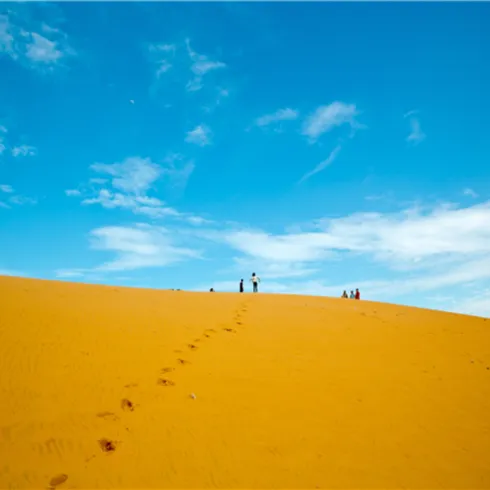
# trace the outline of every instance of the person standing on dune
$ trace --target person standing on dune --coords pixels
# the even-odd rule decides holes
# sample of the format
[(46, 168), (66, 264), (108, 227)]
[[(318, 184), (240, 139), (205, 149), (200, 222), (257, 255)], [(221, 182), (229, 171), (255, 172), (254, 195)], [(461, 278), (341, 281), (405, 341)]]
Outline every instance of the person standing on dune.
[(258, 283), (260, 282), (260, 278), (255, 273), (252, 273), (251, 281), (253, 285), (253, 292), (256, 293), (258, 292)]
[(356, 289), (355, 298), (356, 300), (360, 300), (360, 293), (359, 289)]
[(244, 281), (242, 278), (239, 284), (239, 292), (242, 293), (244, 292)]

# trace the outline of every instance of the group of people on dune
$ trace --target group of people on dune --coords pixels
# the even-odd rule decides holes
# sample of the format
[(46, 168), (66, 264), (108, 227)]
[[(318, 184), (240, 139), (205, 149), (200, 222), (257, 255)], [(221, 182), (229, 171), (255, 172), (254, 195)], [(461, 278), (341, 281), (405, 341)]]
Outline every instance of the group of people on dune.
[[(256, 274), (254, 271), (250, 280), (252, 282), (253, 288), (253, 292), (256, 293), (258, 292), (258, 284), (260, 283), (260, 279)], [(239, 285), (239, 292), (242, 293), (244, 292), (244, 279), (241, 279)], [(210, 292), (214, 292), (214, 288), (210, 288)]]
[[(250, 280), (252, 282), (253, 288), (253, 292), (256, 293), (258, 292), (258, 284), (260, 283), (260, 279), (256, 274), (254, 271)], [(242, 293), (244, 292), (244, 279), (241, 279), (239, 285), (239, 292)]]
[(355, 293), (351, 289), (350, 294), (349, 296), (347, 293), (348, 292), (344, 290), (342, 296), (340, 297), (347, 299), (347, 298), (352, 299), (360, 300), (360, 294), (359, 289), (356, 289)]
[[(360, 293), (359, 289), (355, 289), (355, 294), (353, 290), (350, 291), (350, 295), (348, 295), (345, 289), (341, 297), (347, 299), (347, 298), (352, 299), (360, 300)], [(260, 279), (254, 271), (250, 280), (253, 286), (253, 292), (256, 293), (258, 292), (258, 284), (260, 283)], [(244, 292), (244, 279), (241, 279), (239, 283), (239, 292), (242, 293)], [(214, 288), (210, 288), (210, 292), (214, 292)]]

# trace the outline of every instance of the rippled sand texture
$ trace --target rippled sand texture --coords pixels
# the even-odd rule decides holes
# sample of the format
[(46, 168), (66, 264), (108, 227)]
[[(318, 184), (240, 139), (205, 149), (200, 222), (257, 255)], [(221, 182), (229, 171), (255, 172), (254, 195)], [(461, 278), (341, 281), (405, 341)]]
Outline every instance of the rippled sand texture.
[(455, 488), (490, 488), (490, 320), (361, 301), (294, 296), (176, 292), (109, 287), (0, 277), (0, 488)]

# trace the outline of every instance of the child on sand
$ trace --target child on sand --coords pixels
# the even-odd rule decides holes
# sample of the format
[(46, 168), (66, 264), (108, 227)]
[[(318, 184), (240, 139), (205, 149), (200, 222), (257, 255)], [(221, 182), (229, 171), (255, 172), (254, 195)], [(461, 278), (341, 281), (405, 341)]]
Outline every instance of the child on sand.
[(348, 297), (346, 290), (344, 290), (342, 296), (340, 297), (345, 298), (347, 299)]
[(243, 293), (244, 291), (244, 281), (242, 278), (239, 284), (239, 289), (240, 293)]
[(350, 295), (349, 299), (350, 298), (351, 299), (355, 299), (355, 296), (353, 290), (351, 290)]
[(253, 285), (253, 292), (256, 293), (258, 292), (258, 283), (260, 282), (260, 278), (255, 273), (252, 273), (251, 281)]

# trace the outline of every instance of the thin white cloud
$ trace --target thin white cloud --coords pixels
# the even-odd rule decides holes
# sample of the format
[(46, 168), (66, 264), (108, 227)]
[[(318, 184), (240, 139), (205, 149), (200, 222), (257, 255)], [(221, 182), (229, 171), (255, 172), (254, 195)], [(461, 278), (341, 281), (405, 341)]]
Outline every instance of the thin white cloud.
[(264, 115), (256, 119), (255, 124), (260, 127), (265, 127), (277, 122), (286, 121), (296, 120), (299, 116), (299, 112), (293, 109), (289, 108), (284, 108), (277, 111), (273, 113)]
[(102, 178), (90, 178), (89, 181), (89, 183), (93, 184), (102, 185), (108, 182), (108, 179)]
[(4, 153), (8, 148), (10, 151), (10, 153), (14, 158), (21, 157), (35, 156), (37, 153), (37, 149), (33, 146), (24, 144), (16, 146), (12, 146), (11, 142), (11, 138), (9, 138), (9, 131), (3, 124), (0, 128), (0, 155)]
[(0, 15), (0, 52), (5, 54), (15, 61), (20, 63), (25, 66), (43, 71), (52, 71), (54, 67), (59, 66), (63, 60), (69, 56), (73, 56), (75, 52), (68, 43), (66, 34), (60, 29), (51, 27), (45, 23), (41, 24), (37, 30), (25, 24), (24, 20), (15, 16), (12, 12)]
[(176, 50), (176, 46), (173, 44), (155, 43), (157, 44), (150, 44), (148, 47), (148, 52), (150, 56), (150, 59), (155, 66), (155, 74), (158, 79), (169, 71), (170, 71), (173, 66)]
[(111, 272), (127, 270), (133, 270), (152, 267), (164, 267), (181, 261), (201, 258), (201, 252), (184, 246), (177, 243), (175, 233), (171, 233), (162, 227), (140, 224), (131, 227), (117, 226), (103, 227), (95, 229), (90, 232), (90, 245), (91, 249), (112, 253), (114, 258), (95, 267), (90, 269), (79, 268), (75, 269), (61, 269), (56, 272), (58, 277), (78, 277), (95, 272)]
[(198, 145), (199, 146), (206, 146), (211, 144), (211, 130), (205, 125), (199, 125), (187, 133), (185, 140), (186, 142)]
[(333, 163), (337, 157), (341, 150), (341, 145), (337, 145), (327, 158), (318, 164), (314, 169), (307, 173), (300, 179), (299, 183), (303, 182), (312, 176), (320, 172)]
[(469, 188), (465, 188), (463, 191), (463, 195), (468, 196), (474, 198), (478, 198), (479, 196), (473, 189)]
[(308, 116), (304, 122), (302, 131), (304, 135), (314, 142), (323, 134), (330, 131), (335, 128), (346, 124), (355, 129), (360, 126), (355, 119), (358, 114), (358, 112), (355, 104), (348, 104), (338, 101), (336, 101), (328, 105), (318, 107), (312, 114)]
[(7, 128), (4, 126), (0, 125), (0, 155), (1, 155), (5, 152), (6, 148), (5, 141), (7, 132), (8, 132)]
[(388, 295), (390, 290), (396, 290), (397, 294), (438, 289), (490, 278), (490, 202), (465, 208), (450, 206), (440, 206), (431, 210), (409, 209), (402, 212), (383, 215), (379, 213), (359, 213), (340, 218), (317, 220), (312, 231), (275, 235), (256, 230), (215, 231), (202, 236), (208, 239), (223, 242), (244, 255), (244, 260), (265, 264), (274, 264), (276, 277), (280, 277), (281, 268), (285, 271), (284, 277), (292, 276), (291, 272), (313, 271), (327, 260), (347, 259), (361, 256), (385, 265), (392, 273), (401, 272), (405, 278), (395, 281), (371, 281), (365, 284), (373, 294)]
[(13, 207), (11, 205), (17, 206), (22, 205), (36, 204), (37, 200), (33, 198), (24, 196), (19, 194), (16, 194), (14, 189), (11, 185), (3, 184), (0, 187), (0, 198), (3, 200), (0, 200), (0, 207), (6, 209), (10, 209)]
[(194, 161), (185, 159), (183, 155), (171, 153), (164, 159), (165, 165), (161, 173), (170, 180), (169, 181), (173, 187), (183, 189), (186, 185), (195, 168)]
[(212, 71), (222, 69), (226, 67), (226, 64), (220, 61), (212, 60), (207, 56), (200, 54), (193, 50), (190, 44), (190, 40), (186, 39), (185, 43), (188, 56), (191, 62), (190, 69), (194, 76), (188, 83), (186, 87), (188, 91), (192, 92), (201, 90), (203, 86), (203, 79), (205, 75)]
[(9, 200), (10, 203), (18, 205), (32, 205), (37, 204), (37, 199), (25, 196), (19, 195), (13, 195)]
[(454, 302), (454, 311), (472, 315), (481, 316), (481, 317), (490, 318), (490, 289), (486, 289), (482, 291), (477, 291), (472, 297), (456, 300)]
[(422, 131), (419, 119), (418, 117), (414, 117), (420, 112), (417, 110), (412, 110), (403, 115), (404, 118), (409, 118), (410, 132), (406, 139), (407, 142), (413, 145), (417, 145), (427, 138), (426, 137), (425, 133)]
[(98, 204), (107, 209), (121, 208), (130, 210), (136, 214), (145, 215), (154, 218), (169, 216), (179, 217), (180, 213), (173, 208), (165, 206), (165, 203), (156, 198), (151, 198), (147, 196), (133, 195), (129, 195), (117, 192), (113, 192), (107, 189), (100, 189), (98, 193), (95, 197), (83, 199), (82, 204), (87, 205)]
[(96, 172), (106, 174), (112, 176), (112, 186), (116, 189), (126, 192), (137, 194), (146, 192), (159, 177), (161, 173), (161, 167), (154, 163), (149, 158), (131, 157), (120, 163), (109, 164), (95, 163), (90, 168)]
[(14, 158), (20, 157), (34, 156), (38, 153), (35, 147), (27, 145), (19, 145), (21, 146), (16, 146), (12, 148), (11, 153)]
[[(92, 171), (108, 175), (111, 179), (99, 178), (93, 178), (89, 180), (90, 186), (84, 190), (75, 189), (66, 190), (64, 194), (75, 197), (82, 197), (81, 205), (99, 205), (106, 209), (124, 209), (138, 215), (142, 215), (151, 218), (171, 218), (197, 225), (202, 219), (202, 225), (208, 221), (203, 218), (178, 211), (158, 198), (149, 196), (148, 192), (153, 188), (157, 180), (162, 177), (167, 180), (175, 187), (183, 188), (194, 169), (193, 161), (186, 161), (183, 156), (176, 154), (171, 154), (165, 160), (163, 165), (156, 164), (148, 158), (132, 157), (126, 159), (122, 162), (112, 164), (96, 163), (91, 166)], [(101, 185), (105, 187), (93, 187)]]

